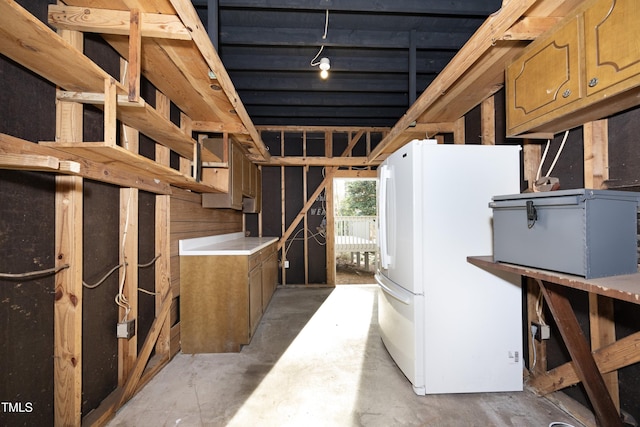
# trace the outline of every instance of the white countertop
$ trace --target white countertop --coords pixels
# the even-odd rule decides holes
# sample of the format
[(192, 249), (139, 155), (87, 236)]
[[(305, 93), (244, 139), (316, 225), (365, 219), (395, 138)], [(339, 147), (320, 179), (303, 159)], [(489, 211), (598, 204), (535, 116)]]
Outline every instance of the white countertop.
[(224, 255), (250, 255), (260, 250), (277, 241), (278, 237), (245, 237), (243, 232), (225, 234), (198, 238), (179, 240), (179, 256)]

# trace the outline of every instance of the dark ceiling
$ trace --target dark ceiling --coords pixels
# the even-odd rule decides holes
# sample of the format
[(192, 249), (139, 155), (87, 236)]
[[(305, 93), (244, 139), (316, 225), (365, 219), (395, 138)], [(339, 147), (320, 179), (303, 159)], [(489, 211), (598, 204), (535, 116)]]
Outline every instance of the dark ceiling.
[[(500, 8), (502, 0), (192, 0), (214, 43), (239, 95), (255, 125), (342, 126), (393, 126), (412, 103), (430, 83), (488, 16)], [(328, 57), (331, 64), (329, 79), (320, 79), (318, 66), (311, 66), (311, 62), (324, 44), (323, 50), (317, 58)], [(327, 11), (328, 19), (326, 39), (323, 38)]]

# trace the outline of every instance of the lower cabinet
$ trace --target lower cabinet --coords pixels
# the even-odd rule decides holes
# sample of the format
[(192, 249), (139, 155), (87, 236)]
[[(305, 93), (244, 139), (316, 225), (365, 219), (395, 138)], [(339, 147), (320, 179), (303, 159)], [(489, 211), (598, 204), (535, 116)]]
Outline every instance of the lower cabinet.
[(250, 255), (228, 255), (180, 256), (180, 320), (182, 353), (197, 353), (239, 352), (242, 346), (249, 343), (276, 288), (278, 269), (276, 244), (272, 244)]

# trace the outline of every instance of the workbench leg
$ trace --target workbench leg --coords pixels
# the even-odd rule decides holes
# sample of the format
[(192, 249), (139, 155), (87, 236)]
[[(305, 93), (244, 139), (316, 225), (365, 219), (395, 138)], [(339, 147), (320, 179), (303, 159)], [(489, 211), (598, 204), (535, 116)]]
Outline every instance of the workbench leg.
[(622, 426), (623, 424), (591, 352), (590, 347), (582, 331), (569, 301), (565, 295), (562, 286), (536, 279), (557, 325), (563, 340), (572, 359), (577, 374), (584, 386), (590, 401), (593, 406), (598, 425), (605, 427), (614, 426)]

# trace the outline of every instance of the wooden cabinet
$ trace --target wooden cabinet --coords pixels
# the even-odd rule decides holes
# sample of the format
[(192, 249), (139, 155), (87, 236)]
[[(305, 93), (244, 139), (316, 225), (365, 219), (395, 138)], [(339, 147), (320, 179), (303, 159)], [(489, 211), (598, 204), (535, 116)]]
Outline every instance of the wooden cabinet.
[(181, 292), (180, 296), (181, 346), (184, 353), (202, 353), (235, 352), (240, 351), (242, 345), (249, 344), (277, 285), (277, 253), (276, 244), (274, 243), (250, 255), (193, 255), (180, 257)]
[[(220, 193), (205, 193), (202, 197), (203, 207), (212, 208), (229, 208), (239, 210), (243, 210), (248, 213), (256, 213), (260, 211), (261, 201), (260, 195), (261, 191), (261, 185), (260, 172), (257, 165), (252, 164), (236, 144), (230, 144), (229, 163), (228, 167), (203, 168), (203, 181), (227, 191)], [(247, 198), (251, 200), (245, 202)], [(247, 209), (244, 204), (248, 204)]]
[(580, 71), (580, 44), (578, 38), (579, 30), (578, 19), (574, 18), (560, 28), (552, 36), (540, 43), (526, 55), (516, 60), (507, 68), (506, 81), (506, 95), (508, 100), (509, 112), (507, 119), (508, 129), (516, 129), (521, 125), (571, 103), (582, 97)]
[(553, 29), (530, 44), (506, 69), (507, 136), (538, 132), (555, 133), (580, 125), (586, 122), (606, 117), (636, 105), (640, 104), (640, 24), (640, 7), (636, 0), (590, 0), (579, 7)]
[(585, 45), (589, 48), (585, 50), (587, 95), (591, 95), (619, 84), (617, 91), (621, 91), (640, 84), (640, 5), (637, 0), (600, 0), (584, 12)]

